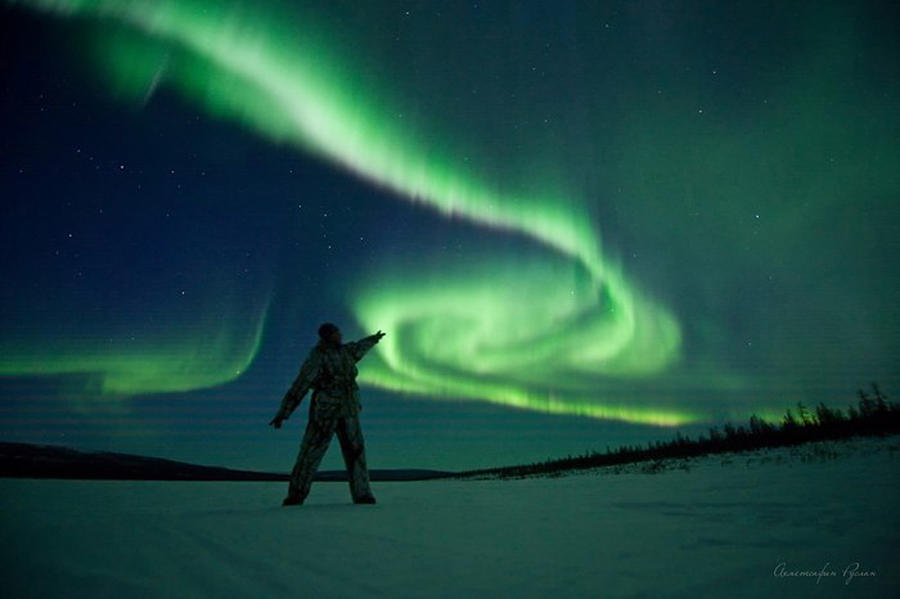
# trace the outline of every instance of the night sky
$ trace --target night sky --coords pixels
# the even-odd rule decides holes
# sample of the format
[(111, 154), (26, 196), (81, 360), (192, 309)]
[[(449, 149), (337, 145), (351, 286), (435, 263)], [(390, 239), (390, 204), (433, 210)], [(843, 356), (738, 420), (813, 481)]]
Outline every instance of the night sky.
[[(267, 426), (324, 321), (334, 321), (350, 340), (384, 329), (388, 336), (359, 364), (369, 467), (458, 469), (520, 463), (704, 431), (711, 425), (758, 415), (775, 420), (797, 402), (847, 407), (857, 389), (876, 380), (892, 398), (900, 389), (900, 43), (895, 2), (360, 2), (34, 1), (2, 4), (2, 87), (0, 439), (154, 455), (208, 464), (281, 471), (293, 464), (309, 398), (279, 432)], [(321, 467), (341, 468), (340, 452), (332, 449)]]

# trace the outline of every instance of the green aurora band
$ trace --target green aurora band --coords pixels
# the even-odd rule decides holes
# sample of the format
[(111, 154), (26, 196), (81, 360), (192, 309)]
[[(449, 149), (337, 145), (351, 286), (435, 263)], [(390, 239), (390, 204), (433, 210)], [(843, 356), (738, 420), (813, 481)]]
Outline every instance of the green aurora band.
[[(418, 395), (478, 399), (520, 408), (657, 425), (678, 425), (703, 418), (692, 412), (635, 405), (625, 397), (599, 397), (602, 381), (653, 375), (676, 362), (682, 334), (676, 318), (629, 283), (616, 263), (603, 255), (599, 234), (587, 210), (568, 193), (517, 194), (476, 174), (459, 156), (444, 155), (431, 143), (385, 115), (394, 114), (354, 77), (355, 71), (334, 57), (314, 20), (274, 8), (251, 13), (246, 6), (219, 2), (34, 0), (23, 4), (68, 17), (81, 17), (95, 44), (96, 53), (117, 92), (145, 102), (159, 85), (169, 84), (219, 117), (237, 119), (271, 140), (296, 145), (408, 200), (480, 225), (525, 235), (544, 251), (525, 263), (514, 256), (477, 258), (478, 267), (445, 264), (414, 279), (394, 266), (357, 290), (351, 305), (365, 330), (385, 329), (389, 333), (361, 373), (362, 383)], [(140, 351), (111, 360), (94, 355), (110, 369), (103, 390), (126, 393), (164, 390), (152, 383), (172, 365)], [(202, 360), (186, 362), (185, 374), (165, 390), (183, 390), (224, 382), (223, 376), (210, 376)], [(258, 347), (259, 335), (247, 340), (239, 358), (227, 362), (231, 378), (246, 367)], [(86, 366), (72, 356), (54, 365), (53, 372), (75, 372)], [(27, 361), (4, 363), (1, 374), (35, 373)]]
[[(238, 308), (239, 302), (227, 302), (208, 308), (214, 319), (176, 326), (179, 334), (174, 336), (169, 328), (153, 334), (145, 334), (134, 340), (120, 336), (86, 343), (86, 339), (48, 339), (45, 345), (27, 345), (22, 342), (3, 348), (3, 359), (0, 363), (0, 376), (43, 376), (74, 375), (86, 378), (86, 390), (69, 392), (83, 408), (89, 405), (91, 399), (104, 398), (113, 400), (140, 394), (181, 392), (220, 385), (236, 379), (249, 368), (260, 347), (268, 311), (268, 303), (260, 310), (250, 310), (250, 317)], [(47, 357), (47, 347), (53, 347), (52, 359)], [(234, 326), (239, 321), (246, 321), (245, 326)], [(88, 400), (78, 395), (91, 394)]]

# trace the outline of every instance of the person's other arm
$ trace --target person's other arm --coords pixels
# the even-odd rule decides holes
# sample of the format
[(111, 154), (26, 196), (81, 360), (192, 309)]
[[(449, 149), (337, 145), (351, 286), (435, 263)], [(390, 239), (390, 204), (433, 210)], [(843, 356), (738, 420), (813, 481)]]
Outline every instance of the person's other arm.
[(355, 342), (350, 342), (345, 344), (351, 352), (357, 362), (376, 344), (386, 334), (379, 330), (378, 332)]
[(300, 403), (318, 375), (321, 367), (321, 356), (318, 351), (313, 350), (306, 359), (292, 385), (283, 398), (278, 411), (273, 419), (269, 424), (276, 428), (280, 428), (282, 422), (290, 417), (290, 415)]

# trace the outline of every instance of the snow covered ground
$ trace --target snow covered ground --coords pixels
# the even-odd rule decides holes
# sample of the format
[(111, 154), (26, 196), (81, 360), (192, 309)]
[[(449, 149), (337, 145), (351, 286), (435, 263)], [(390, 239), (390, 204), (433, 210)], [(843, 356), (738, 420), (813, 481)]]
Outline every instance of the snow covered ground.
[[(352, 505), (346, 483), (316, 483), (304, 506), (281, 508), (284, 483), (148, 482), (1, 480), (3, 597), (525, 597), (729, 597), (900, 597), (900, 459), (900, 436), (879, 439), (863, 439), (651, 465), (638, 465), (542, 479), (373, 483), (378, 505)], [(821, 578), (802, 574), (822, 571)]]

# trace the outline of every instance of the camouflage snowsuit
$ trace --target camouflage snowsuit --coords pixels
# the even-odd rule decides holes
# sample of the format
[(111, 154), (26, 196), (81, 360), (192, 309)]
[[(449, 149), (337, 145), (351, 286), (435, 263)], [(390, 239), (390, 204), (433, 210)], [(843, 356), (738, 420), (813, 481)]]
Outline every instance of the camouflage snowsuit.
[(313, 478), (334, 434), (337, 433), (348, 474), (351, 493), (354, 500), (370, 495), (369, 476), (365, 458), (364, 442), (358, 414), (361, 410), (358, 386), (355, 379), (358, 372), (355, 364), (380, 340), (377, 334), (357, 341), (335, 346), (322, 341), (311, 350), (292, 386), (283, 398), (278, 414), (283, 419), (287, 419), (310, 388), (314, 389), (310, 405), (308, 422), (297, 459), (290, 476), (289, 495), (299, 497), (301, 501), (308, 495)]

